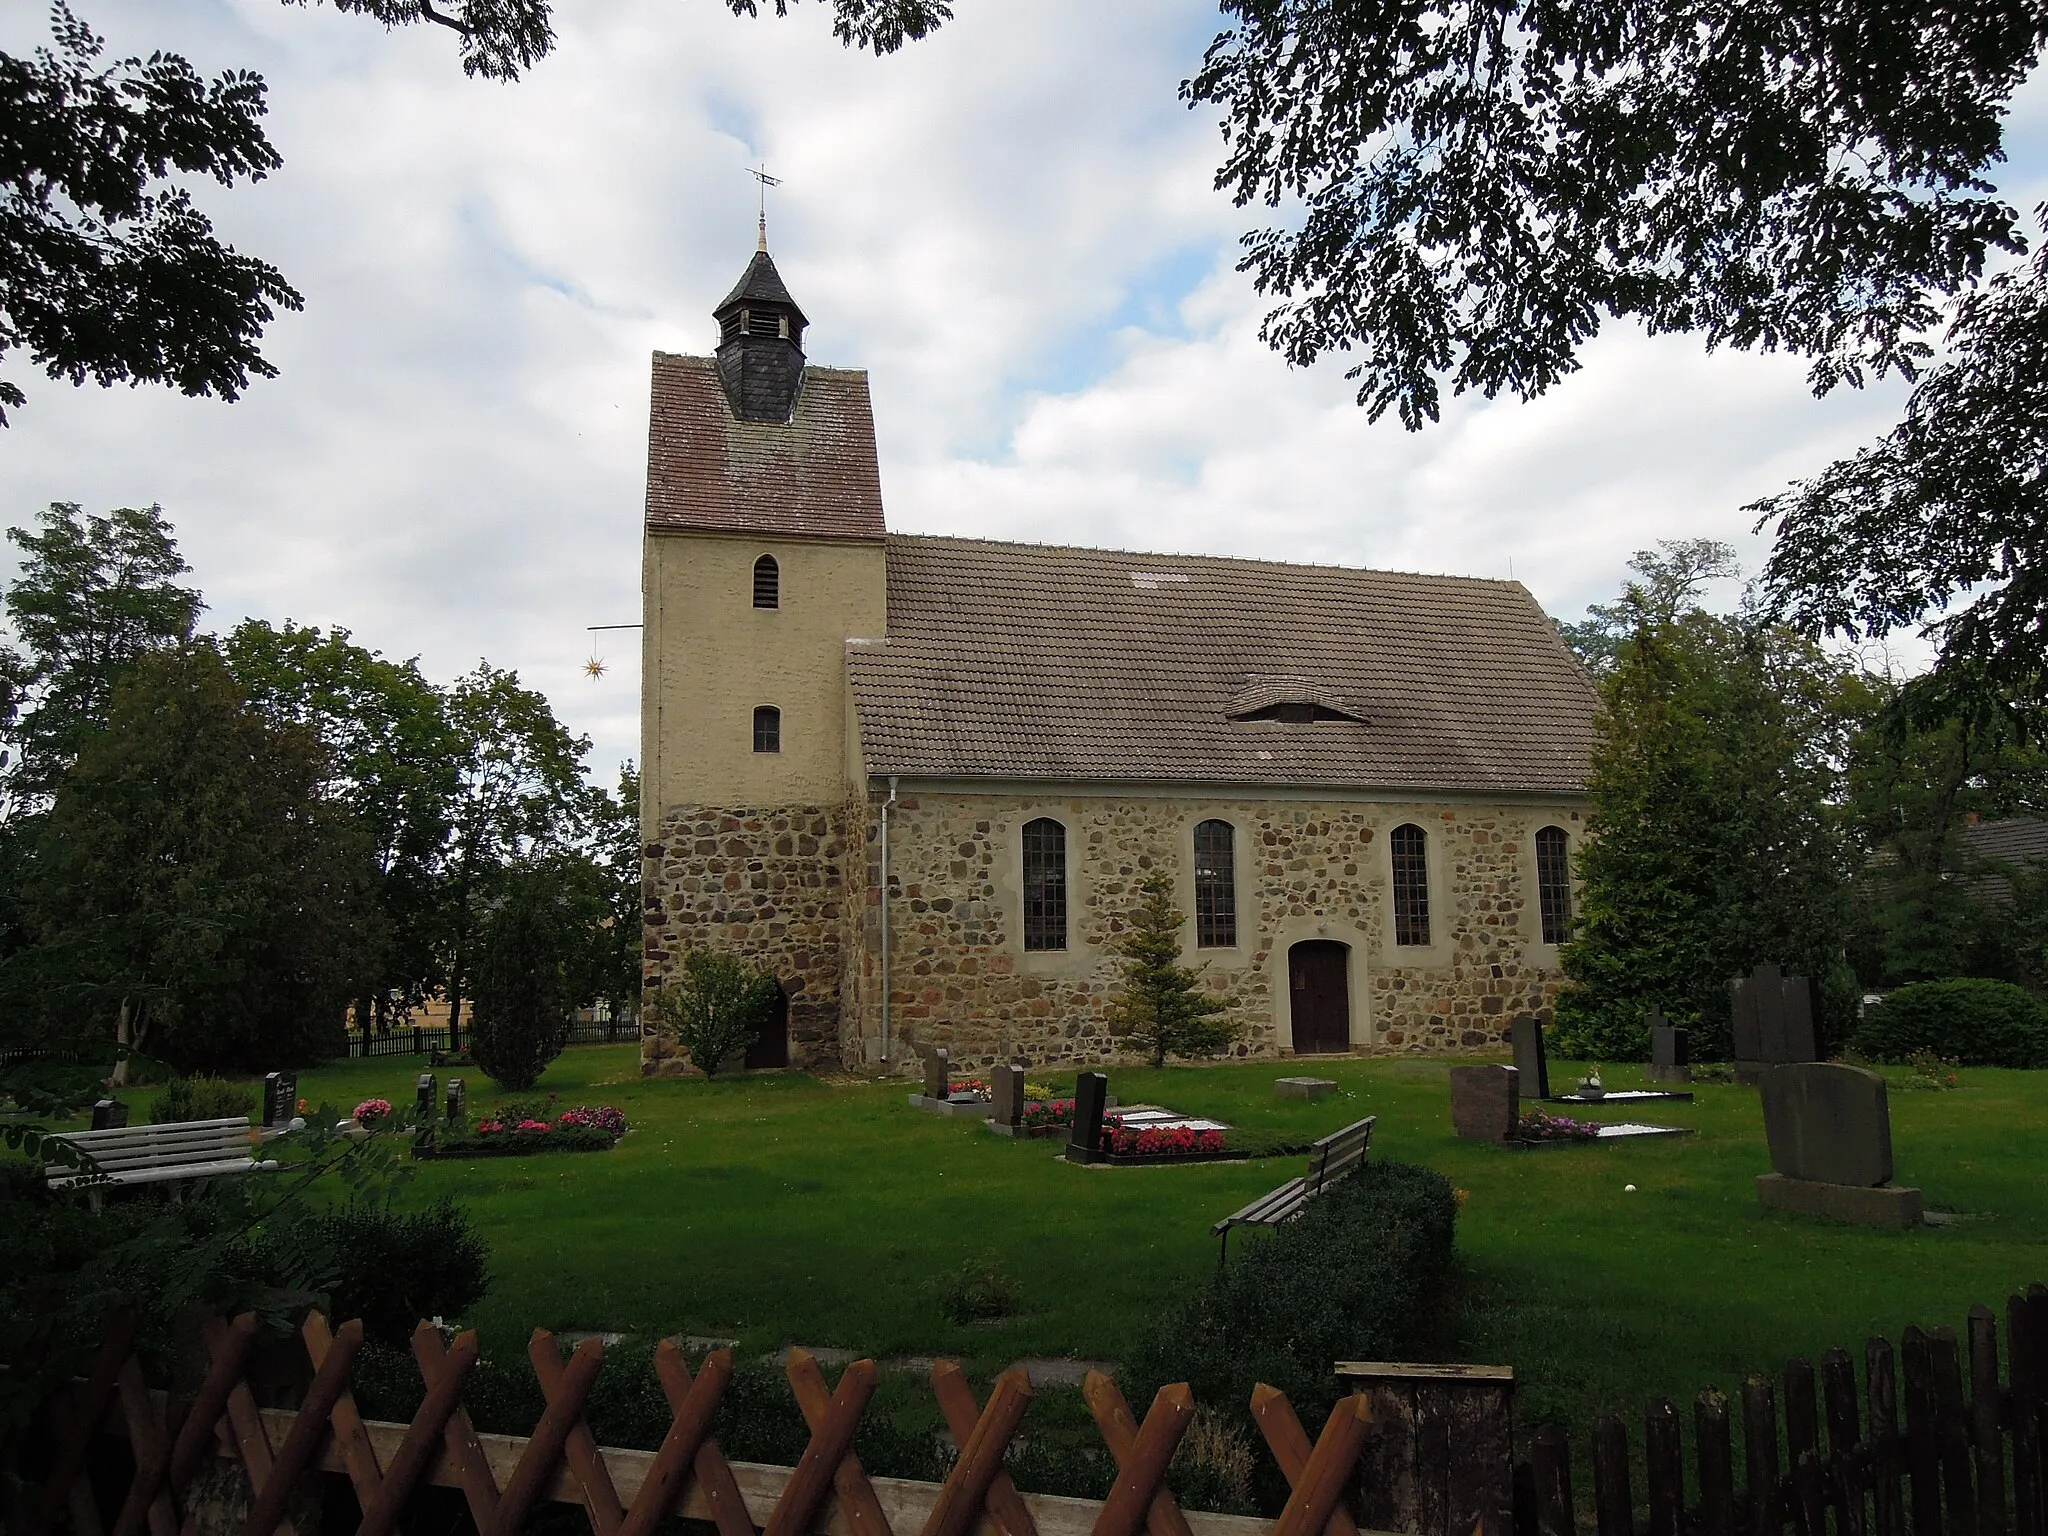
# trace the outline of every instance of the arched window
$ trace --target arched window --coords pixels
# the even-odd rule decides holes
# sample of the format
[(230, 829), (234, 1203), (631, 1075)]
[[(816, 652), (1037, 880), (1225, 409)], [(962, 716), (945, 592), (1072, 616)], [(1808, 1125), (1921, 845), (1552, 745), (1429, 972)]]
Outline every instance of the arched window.
[(1392, 890), (1395, 944), (1403, 946), (1427, 946), (1430, 942), (1430, 913), (1426, 834), (1418, 825), (1404, 824), (1392, 830), (1389, 844), (1392, 867)]
[(757, 753), (779, 753), (781, 742), (779, 709), (773, 706), (758, 706), (753, 713), (753, 750)]
[(1572, 906), (1568, 834), (1561, 828), (1549, 825), (1535, 833), (1537, 888), (1542, 940), (1546, 944), (1561, 944), (1568, 938), (1571, 924)]
[(758, 609), (779, 609), (779, 565), (771, 555), (763, 555), (756, 560), (753, 569), (753, 606)]
[(1027, 822), (1022, 830), (1024, 948), (1028, 951), (1055, 951), (1067, 948), (1066, 838), (1064, 825), (1048, 817)]
[(1209, 819), (1194, 828), (1194, 884), (1197, 947), (1206, 948), (1231, 948), (1237, 944), (1234, 863), (1234, 828), (1227, 821)]

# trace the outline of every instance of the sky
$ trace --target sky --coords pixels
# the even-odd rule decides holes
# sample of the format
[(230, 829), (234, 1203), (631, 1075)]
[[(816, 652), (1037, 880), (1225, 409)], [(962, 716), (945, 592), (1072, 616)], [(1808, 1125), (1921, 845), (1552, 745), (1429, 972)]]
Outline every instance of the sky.
[[(592, 771), (603, 780), (637, 750), (637, 637), (587, 626), (636, 622), (651, 351), (709, 352), (710, 314), (754, 249), (758, 163), (782, 181), (767, 200), (771, 250), (807, 317), (810, 361), (870, 370), (888, 525), (906, 531), (1516, 578), (1567, 619), (1617, 591), (1631, 552), (1670, 537), (1727, 539), (1753, 571), (1766, 550), (1741, 507), (1871, 440), (1896, 419), (1905, 391), (1895, 382), (1813, 399), (1799, 358), (1722, 352), (1609, 323), (1574, 376), (1538, 402), (1456, 400), (1422, 433), (1365, 419), (1339, 361), (1294, 371), (1256, 339), (1265, 305), (1236, 266), (1238, 236), (1261, 220), (1213, 189), (1217, 124), (1176, 99), (1219, 23), (1212, 0), (958, 0), (955, 22), (887, 60), (843, 50), (830, 36), (828, 6), (799, 3), (788, 19), (734, 19), (721, 0), (556, 0), (557, 52), (517, 84), (469, 80), (441, 28), (399, 29), (279, 0), (75, 0), (115, 55), (173, 49), (206, 74), (246, 67), (267, 78), (280, 171), (258, 184), (194, 189), (225, 238), (278, 266), (307, 302), (270, 325), (263, 350), (280, 372), (231, 404), (150, 388), (76, 388), (9, 363), (30, 401), (0, 435), (0, 515), (21, 526), (54, 500), (95, 509), (161, 503), (221, 630), (245, 616), (334, 627), (445, 682), (485, 658), (547, 694), (564, 723), (593, 738)], [(2048, 92), (2035, 80), (2016, 103), (2004, 194), (2023, 209), (2048, 198)], [(14, 52), (47, 39), (46, 17), (24, 0), (0, 10), (0, 47)]]

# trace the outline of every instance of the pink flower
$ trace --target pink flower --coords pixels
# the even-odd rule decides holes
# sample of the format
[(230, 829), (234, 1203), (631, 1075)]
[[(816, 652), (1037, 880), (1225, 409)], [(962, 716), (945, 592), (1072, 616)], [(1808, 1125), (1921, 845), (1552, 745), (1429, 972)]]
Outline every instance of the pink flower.
[(521, 1132), (548, 1132), (553, 1128), (548, 1121), (533, 1119), (521, 1120), (516, 1129)]
[(353, 1118), (360, 1124), (367, 1128), (393, 1113), (393, 1107), (390, 1102), (381, 1098), (371, 1098), (360, 1103), (353, 1111)]

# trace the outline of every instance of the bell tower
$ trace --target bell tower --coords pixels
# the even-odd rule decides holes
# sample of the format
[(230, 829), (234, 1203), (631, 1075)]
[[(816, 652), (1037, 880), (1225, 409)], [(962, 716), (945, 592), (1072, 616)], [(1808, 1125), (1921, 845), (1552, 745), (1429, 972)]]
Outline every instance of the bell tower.
[(767, 250), (764, 227), (754, 255), (739, 282), (713, 312), (720, 330), (716, 358), (720, 378), (735, 415), (746, 421), (789, 423), (803, 385), (805, 364), (802, 339), (807, 320), (785, 286)]

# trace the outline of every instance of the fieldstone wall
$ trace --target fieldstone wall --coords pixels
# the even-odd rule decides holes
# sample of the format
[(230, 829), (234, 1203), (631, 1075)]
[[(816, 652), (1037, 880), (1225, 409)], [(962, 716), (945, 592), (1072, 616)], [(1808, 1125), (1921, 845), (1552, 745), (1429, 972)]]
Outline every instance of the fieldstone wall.
[[(1276, 1056), (1293, 1052), (1274, 990), (1287, 987), (1289, 945), (1324, 936), (1350, 945), (1354, 1048), (1378, 1051), (1450, 1052), (1499, 1047), (1514, 1013), (1547, 1007), (1561, 979), (1552, 950), (1537, 941), (1531, 840), (1537, 827), (1559, 823), (1578, 836), (1578, 814), (1570, 807), (1097, 798), (1045, 801), (1012, 796), (924, 794), (899, 797), (891, 831), (892, 1066), (908, 1071), (916, 1048), (946, 1046), (955, 1062), (988, 1066), (1019, 1050), (1037, 1062), (1091, 1063), (1119, 1055), (1111, 1014), (1120, 969), (1111, 944), (1143, 878), (1160, 868), (1175, 876), (1181, 909), (1192, 909), (1191, 826), (1214, 815), (1235, 826), (1239, 944), (1234, 950), (1186, 950), (1211, 991), (1229, 998), (1241, 1030), (1237, 1055)], [(850, 809), (849, 830), (866, 846), (865, 896), (849, 924), (844, 1057), (849, 1064), (875, 1060), (880, 1029), (879, 829), (872, 806)], [(1026, 954), (1021, 945), (1019, 827), (1038, 814), (1055, 816), (1068, 828), (1069, 948), (1060, 953)], [(1432, 946), (1418, 952), (1391, 945), (1386, 833), (1404, 821), (1423, 825), (1431, 841)]]
[[(692, 947), (729, 949), (768, 966), (783, 983), (789, 999), (791, 1065), (823, 1065), (840, 1059), (842, 953), (846, 914), (847, 806), (796, 806), (741, 809), (684, 806), (663, 812), (658, 839), (644, 846), (644, 986), (659, 987)], [(682, 1071), (683, 1062), (643, 1047), (643, 1071)]]

